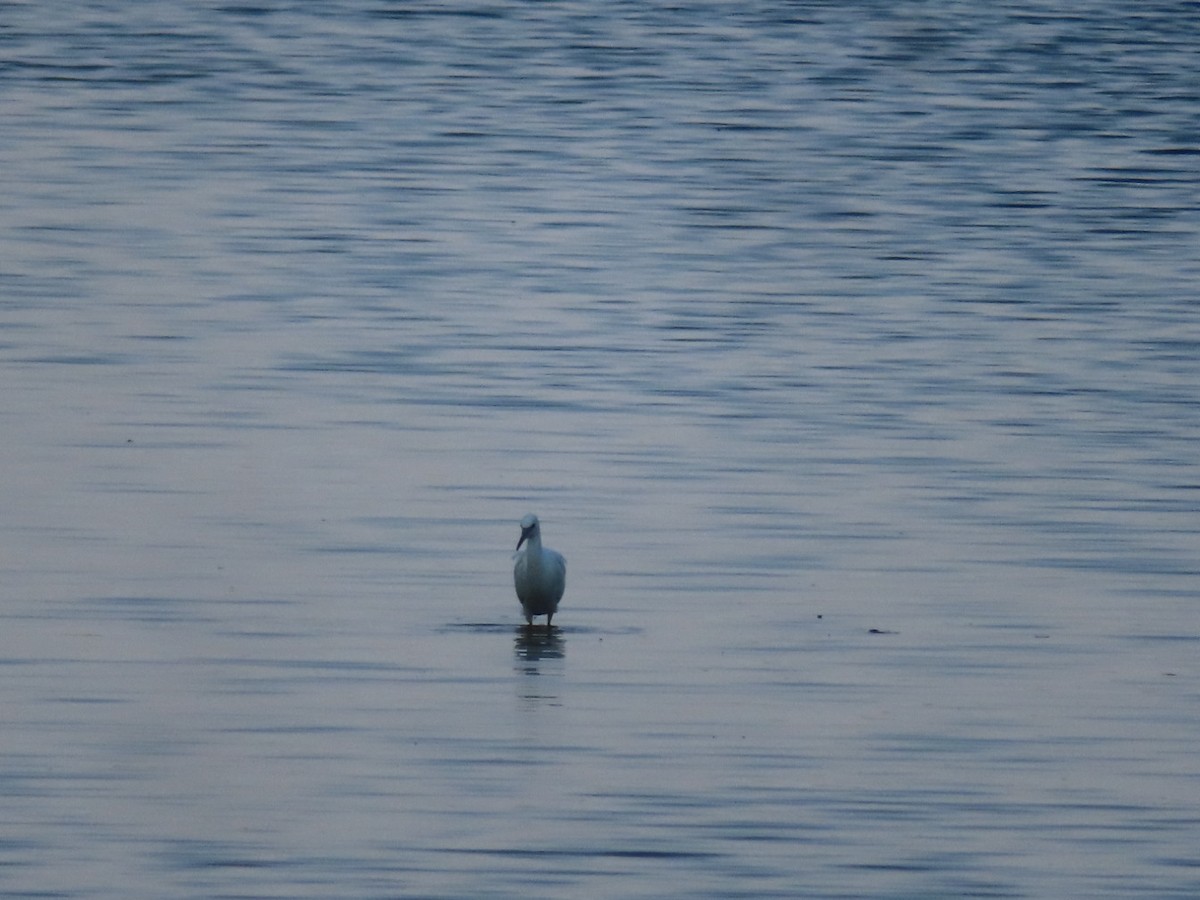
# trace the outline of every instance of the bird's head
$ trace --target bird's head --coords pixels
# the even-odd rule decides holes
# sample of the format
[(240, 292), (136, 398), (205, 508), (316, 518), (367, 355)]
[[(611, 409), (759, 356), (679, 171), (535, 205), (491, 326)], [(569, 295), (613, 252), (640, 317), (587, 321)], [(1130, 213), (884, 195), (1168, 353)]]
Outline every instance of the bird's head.
[(535, 514), (527, 514), (521, 521), (521, 535), (516, 547), (518, 551), (523, 543), (538, 533), (539, 527), (539, 521)]

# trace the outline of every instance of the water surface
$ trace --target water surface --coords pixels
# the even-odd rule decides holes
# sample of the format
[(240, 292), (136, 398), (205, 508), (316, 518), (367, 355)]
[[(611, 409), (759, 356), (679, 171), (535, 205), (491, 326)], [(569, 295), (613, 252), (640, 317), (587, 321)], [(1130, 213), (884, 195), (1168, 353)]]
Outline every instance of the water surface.
[[(333, 4), (10, 4), (0, 31), (5, 198), (0, 208), (0, 554), (5, 588), (0, 614), (0, 892), (11, 897), (1015, 897), (1194, 897), (1200, 890), (1199, 670), (1200, 377), (1197, 21), (1190, 4), (1095, 1), (1059, 13), (1028, 4)], [(511, 585), (511, 551), (528, 510), (569, 562), (568, 592), (551, 634), (525, 631)]]

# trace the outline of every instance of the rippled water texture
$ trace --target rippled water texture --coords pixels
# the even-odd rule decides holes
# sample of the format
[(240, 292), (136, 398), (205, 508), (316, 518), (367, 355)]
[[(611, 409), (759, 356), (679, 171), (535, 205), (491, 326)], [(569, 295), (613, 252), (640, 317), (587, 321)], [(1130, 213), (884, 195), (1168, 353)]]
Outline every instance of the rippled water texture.
[[(161, 3), (12, 3), (0, 10), (3, 190), (0, 206), (0, 895), (44, 898), (491, 897), (1192, 898), (1200, 895), (1200, 397), (1199, 19), (1193, 3), (755, 3)], [(525, 630), (510, 578), (519, 519), (531, 510), (568, 562), (567, 592), (551, 632)]]

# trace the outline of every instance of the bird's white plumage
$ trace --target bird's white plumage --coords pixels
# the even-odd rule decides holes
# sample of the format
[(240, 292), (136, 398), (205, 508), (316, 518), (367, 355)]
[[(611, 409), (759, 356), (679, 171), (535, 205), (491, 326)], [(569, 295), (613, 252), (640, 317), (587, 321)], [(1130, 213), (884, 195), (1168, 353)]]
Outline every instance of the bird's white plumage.
[(534, 616), (546, 615), (548, 629), (565, 589), (566, 565), (564, 557), (556, 551), (542, 546), (539, 520), (534, 514), (528, 514), (521, 521), (522, 534), (517, 544), (517, 554), (514, 566), (514, 581), (516, 592), (528, 624), (532, 625)]

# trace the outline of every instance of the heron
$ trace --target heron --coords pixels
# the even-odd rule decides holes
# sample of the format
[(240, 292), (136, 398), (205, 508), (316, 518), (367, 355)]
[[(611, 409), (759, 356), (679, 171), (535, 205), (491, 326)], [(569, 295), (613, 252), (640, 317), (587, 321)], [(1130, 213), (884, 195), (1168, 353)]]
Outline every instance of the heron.
[(516, 592), (528, 625), (532, 626), (534, 616), (546, 615), (547, 632), (565, 589), (566, 565), (564, 557), (554, 550), (542, 545), (540, 522), (535, 514), (528, 514), (521, 521), (521, 535), (516, 548), (518, 552), (514, 566), (514, 581)]

